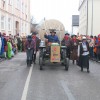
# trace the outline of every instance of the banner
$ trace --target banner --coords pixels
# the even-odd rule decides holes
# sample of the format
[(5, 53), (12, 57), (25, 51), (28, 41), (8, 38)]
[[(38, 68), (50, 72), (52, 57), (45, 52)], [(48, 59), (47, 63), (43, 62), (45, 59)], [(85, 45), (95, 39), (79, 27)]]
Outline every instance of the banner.
[(51, 62), (60, 62), (60, 46), (51, 46)]

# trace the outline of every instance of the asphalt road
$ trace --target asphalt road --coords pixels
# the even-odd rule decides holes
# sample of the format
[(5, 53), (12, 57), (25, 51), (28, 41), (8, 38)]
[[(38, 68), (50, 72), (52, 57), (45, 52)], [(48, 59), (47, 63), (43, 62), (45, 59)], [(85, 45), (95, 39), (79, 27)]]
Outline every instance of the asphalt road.
[(44, 67), (44, 70), (42, 71), (39, 70), (38, 59), (37, 60), (36, 65), (32, 65), (32, 67), (28, 68), (27, 69), (26, 62), (26, 54), (24, 53), (18, 53), (13, 59), (4, 61), (0, 63), (0, 100), (100, 100), (100, 64), (92, 61), (90, 61), (90, 73), (87, 73), (85, 68), (84, 72), (81, 72), (79, 67), (75, 65), (74, 66), (70, 60), (70, 64), (69, 71), (65, 71), (64, 68), (65, 67), (60, 65), (62, 64), (50, 64), (48, 61)]

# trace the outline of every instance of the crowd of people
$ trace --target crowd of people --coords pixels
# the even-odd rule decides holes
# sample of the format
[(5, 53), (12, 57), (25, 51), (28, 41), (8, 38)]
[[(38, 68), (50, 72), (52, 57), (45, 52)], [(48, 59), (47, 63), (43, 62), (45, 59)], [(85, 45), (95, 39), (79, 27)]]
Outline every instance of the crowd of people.
[(81, 67), (81, 71), (83, 71), (84, 66), (85, 67), (87, 68), (87, 72), (89, 72), (89, 59), (91, 59), (99, 62), (100, 60), (100, 34), (96, 37), (97, 36), (92, 37), (94, 36), (79, 35), (70, 35), (69, 33), (65, 33), (65, 35), (62, 41), (59, 41), (59, 38), (57, 36), (55, 31), (52, 31), (50, 35), (45, 34), (44, 37), (49, 40), (46, 40), (46, 42), (55, 42), (62, 43), (60, 44), (67, 47), (66, 52), (68, 54), (66, 54), (69, 59), (72, 60), (73, 64), (75, 64), (75, 62)]
[[(79, 35), (81, 36), (77, 35), (72, 35), (71, 37), (69, 33), (66, 33), (62, 41), (59, 41), (59, 39), (56, 34), (57, 33), (53, 31), (49, 32), (51, 33), (50, 35), (44, 34), (44, 38), (46, 38), (46, 42), (56, 42), (61, 43), (61, 45), (67, 46), (66, 53), (67, 53), (67, 57), (74, 62), (73, 63), (73, 64), (78, 61), (78, 65), (79, 63), (79, 59), (80, 57), (81, 61), (86, 61), (84, 62), (80, 62), (81, 69), (83, 72), (83, 67), (82, 67), (85, 63), (87, 67), (87, 71), (89, 72), (89, 59), (95, 60), (99, 62), (100, 60), (100, 34), (97, 36), (93, 36)], [(33, 32), (31, 36), (26, 37), (22, 38), (21, 38), (18, 33), (16, 36), (13, 37), (10, 33), (9, 36), (6, 36), (6, 34), (0, 32), (0, 59), (5, 58), (11, 59), (18, 51), (26, 51), (27, 55), (29, 55), (28, 48), (32, 48), (31, 54), (35, 56), (31, 56), (31, 64), (33, 59), (35, 64), (36, 56), (36, 52), (38, 51), (39, 47), (40, 39), (35, 35), (38, 33), (34, 32)]]
[[(81, 42), (82, 42), (82, 37), (86, 37), (86, 39), (89, 44), (89, 55), (90, 59), (97, 60), (95, 61), (100, 61), (100, 34), (97, 36), (92, 37), (94, 36), (79, 35), (81, 36), (73, 35), (71, 36), (67, 33), (66, 32), (64, 39), (63, 38), (62, 44), (63, 44), (65, 40), (66, 44), (67, 48), (68, 46), (68, 52), (71, 51), (76, 50), (78, 47), (75, 49), (75, 47), (73, 47), (75, 42), (77, 45)], [(69, 50), (70, 49), (72, 50)], [(76, 52), (75, 53), (76, 55)]]
[(12, 36), (10, 33), (8, 37), (6, 34), (7, 33), (1, 33), (0, 31), (0, 60), (5, 59), (12, 59), (10, 58), (14, 57), (15, 54), (20, 51), (25, 51), (25, 45), (26, 37), (21, 38), (18, 33), (16, 36)]
[[(92, 37), (94, 36), (79, 35), (81, 36), (73, 35), (71, 36), (67, 33), (66, 33), (63, 40), (62, 41), (62, 45), (66, 45), (67, 47), (67, 55), (69, 58), (70, 59), (74, 62), (73, 63), (74, 65), (76, 59), (76, 64), (78, 60), (78, 63), (81, 67), (82, 72), (83, 71), (83, 67), (82, 66), (84, 66), (84, 63), (86, 67), (87, 65), (87, 70), (89, 73), (89, 59), (90, 59), (100, 62), (100, 34), (97, 36)], [(79, 61), (80, 59), (80, 65), (79, 63), (78, 59)]]

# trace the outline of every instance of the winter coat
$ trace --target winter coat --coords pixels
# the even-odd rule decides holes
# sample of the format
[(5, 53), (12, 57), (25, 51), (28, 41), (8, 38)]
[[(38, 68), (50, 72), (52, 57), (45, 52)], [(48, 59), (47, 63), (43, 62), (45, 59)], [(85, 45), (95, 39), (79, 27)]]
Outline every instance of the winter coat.
[(78, 40), (75, 41), (75, 43), (72, 39), (71, 41), (71, 49), (70, 47), (71, 52), (70, 59), (73, 60), (77, 60), (78, 58)]

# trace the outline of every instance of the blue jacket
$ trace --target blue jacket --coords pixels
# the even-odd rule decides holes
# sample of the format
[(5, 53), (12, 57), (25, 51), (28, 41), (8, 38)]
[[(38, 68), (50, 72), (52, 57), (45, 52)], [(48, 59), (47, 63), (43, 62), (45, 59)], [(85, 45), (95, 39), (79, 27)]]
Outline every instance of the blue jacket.
[(57, 36), (55, 34), (54, 36), (50, 35), (44, 35), (45, 38), (48, 39), (48, 42), (55, 42), (59, 43), (59, 40)]
[(2, 45), (0, 54), (1, 56), (4, 52), (4, 39), (5, 38), (1, 37)]

